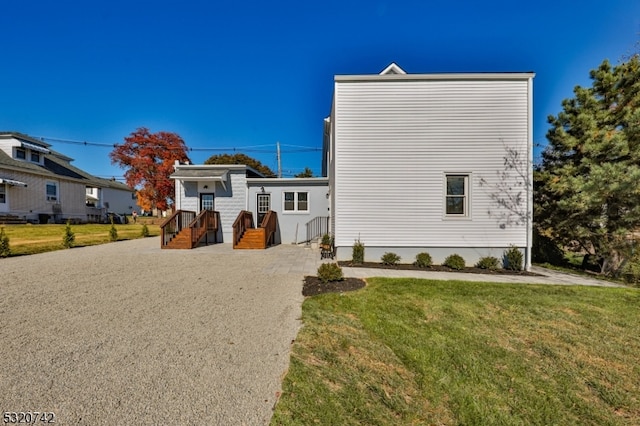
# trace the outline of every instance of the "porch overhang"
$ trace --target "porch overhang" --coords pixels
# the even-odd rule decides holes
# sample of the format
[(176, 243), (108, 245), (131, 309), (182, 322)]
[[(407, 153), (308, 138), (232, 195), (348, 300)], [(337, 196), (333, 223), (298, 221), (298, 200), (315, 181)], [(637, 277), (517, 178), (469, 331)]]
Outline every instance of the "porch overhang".
[(228, 176), (229, 170), (203, 169), (179, 169), (170, 176), (170, 178), (183, 181), (210, 182), (219, 182), (226, 191), (227, 189), (226, 184), (228, 180)]
[(0, 184), (5, 184), (13, 186), (27, 187), (27, 184), (23, 182), (11, 179), (4, 178), (0, 178)]

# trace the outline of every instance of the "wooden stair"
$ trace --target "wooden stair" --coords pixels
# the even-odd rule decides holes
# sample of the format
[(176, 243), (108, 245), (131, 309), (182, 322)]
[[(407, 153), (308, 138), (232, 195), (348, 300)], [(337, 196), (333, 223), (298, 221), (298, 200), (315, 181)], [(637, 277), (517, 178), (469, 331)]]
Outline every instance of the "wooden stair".
[(184, 228), (177, 234), (164, 246), (161, 248), (170, 249), (192, 249), (191, 234), (191, 230), (188, 228)]
[(13, 215), (9, 214), (0, 214), (0, 224), (26, 224), (27, 222), (25, 219), (18, 216)]
[(265, 228), (250, 228), (245, 230), (240, 240), (234, 248), (237, 249), (266, 249), (265, 238)]

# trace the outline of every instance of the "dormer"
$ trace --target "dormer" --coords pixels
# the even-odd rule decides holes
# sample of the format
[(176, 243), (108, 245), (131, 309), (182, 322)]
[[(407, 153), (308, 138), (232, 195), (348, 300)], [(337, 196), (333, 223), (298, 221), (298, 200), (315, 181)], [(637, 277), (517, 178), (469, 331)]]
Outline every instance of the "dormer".
[(41, 165), (44, 165), (44, 155), (50, 153), (49, 144), (37, 140), (22, 134), (10, 132), (12, 133), (0, 133), (0, 149), (12, 158), (19, 161), (24, 161)]

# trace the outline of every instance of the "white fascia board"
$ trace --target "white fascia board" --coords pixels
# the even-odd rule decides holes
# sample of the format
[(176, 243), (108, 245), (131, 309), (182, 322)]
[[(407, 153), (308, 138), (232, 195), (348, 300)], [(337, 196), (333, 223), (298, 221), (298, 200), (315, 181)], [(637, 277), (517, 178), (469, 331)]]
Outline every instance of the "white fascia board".
[(314, 177), (310, 178), (247, 178), (247, 184), (254, 184), (258, 186), (262, 184), (321, 184), (325, 183), (328, 184), (330, 178), (324, 177)]
[(434, 81), (441, 80), (517, 80), (530, 79), (536, 76), (534, 72), (506, 72), (504, 73), (454, 73), (432, 74), (397, 74), (375, 75), (336, 75), (334, 78), (335, 82), (381, 81), (417, 81), (432, 80)]

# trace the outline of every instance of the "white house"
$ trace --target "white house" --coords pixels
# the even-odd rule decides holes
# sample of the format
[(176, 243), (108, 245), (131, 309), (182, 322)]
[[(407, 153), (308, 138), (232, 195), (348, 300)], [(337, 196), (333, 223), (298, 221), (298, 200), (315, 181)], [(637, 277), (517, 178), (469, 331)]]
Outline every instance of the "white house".
[[(385, 252), (394, 252), (410, 263), (418, 252), (430, 252), (435, 263), (441, 263), (449, 254), (458, 253), (470, 264), (485, 256), (501, 257), (506, 248), (515, 245), (525, 254), (526, 264), (530, 266), (532, 194), (532, 93), (533, 73), (419, 74), (407, 74), (394, 63), (378, 75), (335, 75), (333, 103), (330, 116), (325, 121), (323, 169), (329, 178), (331, 220), (338, 260), (351, 259), (353, 242), (360, 240), (365, 246), (365, 260), (378, 261)], [(495, 196), (516, 195), (521, 192), (519, 204), (510, 208), (519, 210), (519, 220), (504, 221), (504, 216), (514, 213), (496, 203)], [(504, 159), (508, 151), (515, 152), (522, 161), (521, 167), (524, 177), (505, 169)]]
[[(24, 134), (13, 132), (0, 132), (0, 215), (17, 218), (34, 223), (61, 222), (67, 220), (83, 222), (100, 220), (104, 212), (102, 195), (108, 194), (115, 184), (96, 177), (72, 165), (73, 159), (53, 150), (50, 144)], [(131, 205), (131, 195), (134, 191), (118, 183), (119, 198), (125, 191)], [(95, 188), (95, 197), (92, 189)]]

